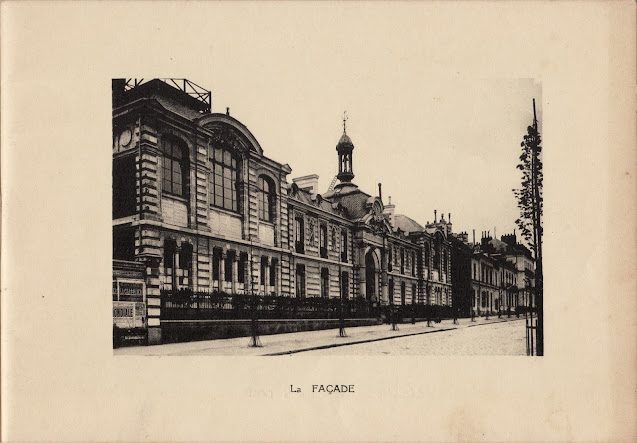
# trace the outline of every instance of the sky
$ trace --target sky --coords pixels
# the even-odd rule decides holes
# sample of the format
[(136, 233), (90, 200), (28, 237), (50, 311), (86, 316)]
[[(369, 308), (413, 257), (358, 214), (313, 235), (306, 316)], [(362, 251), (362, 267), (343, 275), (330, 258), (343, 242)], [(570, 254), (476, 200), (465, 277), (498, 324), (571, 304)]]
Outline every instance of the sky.
[[(518, 211), (512, 189), (519, 186), (520, 176), (517, 166), (522, 138), (533, 119), (532, 101), (535, 97), (541, 131), (541, 83), (533, 78), (501, 75), (494, 70), (490, 72), (480, 56), (488, 56), (470, 35), (478, 30), (466, 29), (466, 38), (434, 23), (426, 17), (427, 8), (411, 7), (412, 15), (401, 9), (396, 21), (391, 21), (396, 9), (387, 9), (385, 4), (367, 4), (367, 9), (346, 5), (328, 8), (294, 4), (286, 8), (230, 8), (221, 20), (208, 22), (216, 37), (192, 54), (173, 54), (187, 63), (177, 63), (173, 77), (186, 77), (212, 92), (212, 112), (225, 112), (229, 106), (231, 115), (245, 124), (259, 141), (266, 156), (292, 167), (290, 179), (309, 174), (319, 174), (319, 192), (325, 192), (337, 171), (336, 145), (343, 131), (342, 114), (347, 111), (347, 131), (354, 144), (354, 182), (364, 191), (376, 195), (380, 181), (385, 205), (390, 195), (398, 213), (405, 214), (422, 224), (433, 221), (433, 212), (451, 214), (455, 232), (476, 230), (476, 237), (487, 230), (500, 235), (514, 231)], [(482, 42), (501, 37), (481, 34)], [(488, 49), (495, 58), (498, 47)], [(262, 14), (263, 20), (252, 20)]]

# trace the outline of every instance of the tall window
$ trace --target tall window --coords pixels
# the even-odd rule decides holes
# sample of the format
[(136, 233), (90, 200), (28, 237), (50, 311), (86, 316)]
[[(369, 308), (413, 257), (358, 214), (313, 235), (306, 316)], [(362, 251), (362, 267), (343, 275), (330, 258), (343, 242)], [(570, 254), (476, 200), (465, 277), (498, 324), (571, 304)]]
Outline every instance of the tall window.
[(301, 264), (297, 264), (296, 269), (296, 298), (305, 298), (305, 266)]
[(320, 256), (323, 258), (327, 258), (327, 241), (328, 243), (327, 236), (327, 227), (325, 224), (321, 224), (320, 227)]
[(412, 283), (411, 290), (412, 296), (412, 300), (416, 300), (417, 302), (417, 289), (416, 284)]
[(233, 264), (236, 258), (236, 255), (234, 251), (229, 251), (226, 255), (225, 261), (224, 264), (224, 280), (227, 282), (232, 282), (233, 278)]
[(388, 252), (388, 270), (390, 273), (393, 269), (393, 247), (390, 246)]
[(241, 253), (239, 259), (237, 266), (237, 281), (240, 283), (245, 283), (245, 274), (247, 258), (247, 254), (245, 253)]
[(265, 257), (261, 257), (260, 278), (260, 284), (265, 287), (266, 285), (266, 273), (268, 262), (268, 258), (264, 256)]
[(295, 243), (295, 249), (297, 253), (304, 253), (304, 219), (302, 215), (297, 215), (295, 218), (295, 236), (296, 234)]
[(322, 268), (321, 271), (321, 295), (324, 299), (329, 297), (329, 270), (326, 268)]
[(350, 298), (349, 297), (349, 274), (347, 271), (343, 271), (341, 275), (342, 276), (341, 281), (341, 296), (346, 299)]
[(164, 269), (166, 278), (165, 285), (168, 289), (175, 289), (174, 280), (175, 273), (174, 272), (174, 259), (176, 251), (176, 244), (174, 240), (170, 240), (166, 239), (164, 245)]
[(190, 277), (191, 277), (192, 262), (193, 256), (193, 246), (188, 243), (184, 243), (181, 247), (179, 257), (179, 284), (185, 286), (191, 286), (192, 281)]
[(433, 259), (433, 268), (438, 270), (440, 269), (441, 253), (441, 247), (439, 238), (436, 238), (435, 243), (435, 245), (433, 253), (434, 254)]
[(265, 176), (259, 176), (258, 181), (258, 187), (259, 219), (264, 221), (271, 222), (274, 220), (275, 206), (274, 204), (275, 200), (274, 184), (272, 183), (271, 179)]
[(415, 252), (412, 252), (411, 257), (411, 275), (414, 276), (416, 275), (416, 270), (415, 265), (416, 263)]
[(428, 243), (426, 244), (425, 245), (425, 267), (429, 268), (430, 266), (430, 247)]
[(215, 248), (214, 250), (213, 248), (212, 266), (212, 270), (213, 280), (215, 281), (219, 281), (220, 279), (220, 268), (221, 254), (221, 250)]
[(186, 195), (186, 188), (185, 184), (187, 175), (188, 152), (186, 144), (175, 137), (165, 136), (162, 140), (162, 151), (163, 155), (162, 166), (162, 188), (163, 192), (183, 197)]
[(343, 262), (347, 262), (348, 260), (348, 245), (347, 232), (344, 228), (341, 231), (341, 261)]
[(405, 305), (406, 303), (406, 287), (405, 282), (401, 282), (401, 305)]
[(277, 285), (277, 270), (278, 260), (276, 259), (271, 259), (269, 271), (269, 284), (276, 289)]
[(393, 304), (394, 288), (394, 282), (392, 278), (390, 278), (388, 283), (389, 297), (389, 301), (392, 305)]
[(228, 150), (220, 148), (214, 148), (211, 160), (212, 164), (211, 185), (213, 192), (211, 202), (214, 206), (233, 211), (238, 211), (238, 206), (237, 184), (238, 180), (238, 162), (236, 156)]
[(401, 274), (404, 274), (405, 272), (405, 253), (403, 248), (401, 248), (400, 251), (400, 270)]

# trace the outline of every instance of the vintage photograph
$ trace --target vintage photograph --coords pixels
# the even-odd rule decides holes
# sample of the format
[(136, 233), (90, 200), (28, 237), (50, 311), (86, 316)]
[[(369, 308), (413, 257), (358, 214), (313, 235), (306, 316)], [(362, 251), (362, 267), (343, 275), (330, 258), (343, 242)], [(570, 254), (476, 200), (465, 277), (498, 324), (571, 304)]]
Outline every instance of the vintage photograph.
[(635, 1), (293, 1), (36, 1), (0, 1), (0, 166), (2, 218), (0, 228), (0, 441), (17, 442), (636, 442), (637, 214)]
[[(277, 139), (277, 156), (248, 127), (262, 126), (232, 113), (232, 107), (217, 107), (211, 85), (202, 86), (199, 79), (174, 78), (112, 79), (113, 179), (113, 344), (115, 355), (517, 355), (543, 355), (542, 224), (541, 84), (531, 79), (450, 81), (425, 102), (437, 119), (465, 119), (454, 135), (430, 128), (436, 122), (423, 117), (419, 125), (406, 128), (400, 111), (363, 122), (375, 115), (347, 113), (323, 116), (341, 124), (322, 138), (332, 143), (295, 145), (293, 138)], [(269, 138), (291, 130), (286, 121), (268, 115)], [(376, 139), (361, 130), (367, 125), (385, 127), (392, 132)], [(400, 187), (414, 185), (419, 190), (401, 200)], [(270, 103), (272, 116), (283, 112), (277, 103)], [(369, 98), (362, 98), (353, 108), (367, 105)], [(396, 160), (402, 171), (391, 172)], [(444, 180), (426, 180), (441, 174)], [(312, 153), (324, 161), (314, 163)]]

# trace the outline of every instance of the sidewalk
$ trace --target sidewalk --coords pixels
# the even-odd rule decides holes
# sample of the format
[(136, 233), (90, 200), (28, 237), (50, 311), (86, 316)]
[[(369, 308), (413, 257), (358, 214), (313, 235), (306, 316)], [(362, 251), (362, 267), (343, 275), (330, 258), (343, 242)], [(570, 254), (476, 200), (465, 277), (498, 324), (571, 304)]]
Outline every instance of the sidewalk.
[(115, 356), (126, 355), (167, 356), (206, 355), (240, 356), (263, 355), (282, 355), (293, 354), (309, 350), (351, 345), (358, 343), (363, 343), (386, 340), (399, 337), (434, 333), (507, 321), (524, 321), (524, 317), (517, 318), (513, 316), (508, 318), (504, 315), (499, 319), (496, 315), (487, 320), (482, 317), (477, 317), (475, 322), (464, 318), (458, 320), (459, 325), (454, 325), (452, 320), (444, 320), (440, 323), (432, 323), (432, 327), (427, 327), (426, 321), (419, 321), (414, 326), (410, 323), (398, 324), (398, 331), (391, 331), (391, 324), (346, 328), (347, 337), (339, 337), (337, 329), (260, 336), (261, 347), (249, 347), (250, 337), (166, 344), (162, 345), (118, 348), (113, 351)]

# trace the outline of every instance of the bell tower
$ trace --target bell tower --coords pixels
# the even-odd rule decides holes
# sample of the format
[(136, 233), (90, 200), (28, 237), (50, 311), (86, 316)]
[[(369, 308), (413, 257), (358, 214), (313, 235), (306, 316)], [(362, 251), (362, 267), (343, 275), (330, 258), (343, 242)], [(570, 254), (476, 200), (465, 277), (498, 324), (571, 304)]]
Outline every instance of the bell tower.
[(339, 171), (337, 177), (342, 184), (351, 182), (354, 177), (352, 159), (352, 153), (354, 146), (346, 131), (346, 126), (347, 116), (345, 111), (343, 118), (343, 133), (336, 147), (339, 159)]

